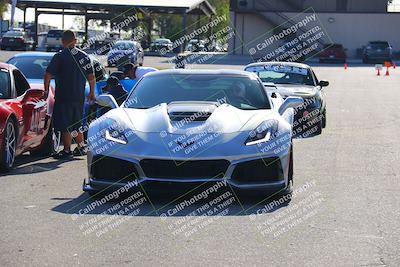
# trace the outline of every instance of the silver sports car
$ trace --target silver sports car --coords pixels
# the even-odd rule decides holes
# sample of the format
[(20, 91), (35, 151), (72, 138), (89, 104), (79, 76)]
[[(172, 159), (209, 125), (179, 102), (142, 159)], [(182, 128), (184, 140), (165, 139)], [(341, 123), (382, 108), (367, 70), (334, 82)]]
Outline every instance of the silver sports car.
[(136, 84), (126, 101), (119, 108), (111, 95), (102, 95), (97, 98), (99, 104), (113, 109), (90, 124), (88, 135), (88, 164), (89, 178), (84, 180), (83, 190), (92, 194), (100, 191), (120, 188), (130, 184), (139, 184), (145, 189), (187, 186), (197, 186), (209, 182), (225, 182), (233, 189), (248, 191), (275, 192), (290, 192), (293, 177), (292, 128), (295, 107), (303, 104), (303, 99), (295, 97), (289, 97), (285, 100), (278, 94), (271, 95), (265, 90), (259, 77), (252, 73), (241, 71), (166, 70), (152, 73), (145, 76)]
[(245, 68), (246, 71), (253, 72), (259, 76), (267, 90), (279, 93), (284, 98), (290, 96), (302, 97), (305, 103), (295, 110), (295, 116), (294, 127), (295, 135), (299, 137), (306, 137), (321, 134), (327, 123), (327, 112), (325, 94), (324, 88), (329, 85), (329, 81), (318, 81), (317, 77), (310, 66), (302, 63), (284, 62), (261, 62), (249, 64)]

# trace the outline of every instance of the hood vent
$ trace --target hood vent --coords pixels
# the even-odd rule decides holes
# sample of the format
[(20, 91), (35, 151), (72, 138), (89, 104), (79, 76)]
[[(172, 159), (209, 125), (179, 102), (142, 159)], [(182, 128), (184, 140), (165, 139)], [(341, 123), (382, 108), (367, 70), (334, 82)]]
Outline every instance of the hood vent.
[(206, 112), (171, 112), (173, 113), (169, 113), (169, 118), (170, 116), (171, 121), (180, 121), (184, 120), (189, 122), (190, 121), (205, 121), (210, 117), (212, 113)]
[(188, 122), (201, 121), (206, 121), (212, 114), (217, 107), (217, 103), (213, 102), (199, 101), (184, 101), (180, 102), (171, 102), (168, 106), (168, 114), (171, 121), (184, 121)]

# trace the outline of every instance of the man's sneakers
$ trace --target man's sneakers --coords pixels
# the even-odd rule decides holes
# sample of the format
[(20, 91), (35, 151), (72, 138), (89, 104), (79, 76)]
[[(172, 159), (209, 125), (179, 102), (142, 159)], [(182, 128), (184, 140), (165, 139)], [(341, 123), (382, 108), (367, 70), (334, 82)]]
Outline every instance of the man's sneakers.
[(73, 153), (71, 151), (67, 151), (63, 150), (53, 156), (55, 158), (53, 159), (64, 160), (68, 160), (73, 159)]
[(76, 157), (85, 156), (87, 153), (87, 147), (85, 146), (81, 147), (77, 146), (72, 152), (63, 150), (53, 156), (55, 160), (56, 159), (63, 160), (68, 160), (73, 159), (74, 155)]
[(82, 147), (77, 146), (72, 153), (74, 157), (75, 156), (85, 156), (87, 153), (87, 147), (85, 146), (80, 146)]

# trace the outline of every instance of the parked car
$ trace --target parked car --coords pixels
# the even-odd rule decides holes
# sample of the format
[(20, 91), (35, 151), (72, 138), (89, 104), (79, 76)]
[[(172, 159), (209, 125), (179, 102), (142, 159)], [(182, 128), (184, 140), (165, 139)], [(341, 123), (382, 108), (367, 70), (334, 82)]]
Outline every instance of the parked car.
[(324, 88), (329, 85), (329, 81), (319, 81), (311, 67), (305, 64), (300, 63), (282, 62), (261, 62), (259, 63), (253, 63), (246, 66), (245, 70), (256, 74), (262, 81), (267, 91), (280, 94), (285, 99), (291, 96), (302, 97), (305, 104), (295, 110), (295, 121), (294, 126), (297, 137), (304, 137), (321, 134), (327, 123), (327, 107)]
[(106, 37), (102, 40), (97, 40), (97, 37), (94, 44), (94, 48), (96, 51), (96, 53), (103, 55), (108, 54), (111, 49), (114, 45), (120, 38), (120, 34), (118, 33), (110, 32), (112, 33), (106, 33)]
[(7, 31), (3, 36), (1, 42), (1, 50), (7, 50), (5, 49), (16, 50), (32, 50), (34, 47), (34, 43), (33, 39), (29, 37), (27, 33), (23, 31)]
[(339, 44), (326, 44), (323, 48), (323, 49), (319, 54), (319, 61), (320, 63), (331, 62), (345, 63), (347, 58), (346, 51), (346, 49), (344, 49), (343, 45)]
[[(6, 62), (9, 64), (15, 65), (24, 74), (27, 79), (29, 83), (39, 84), (43, 84), (43, 79), (45, 71), (55, 53), (43, 52), (30, 52), (28, 53), (21, 53), (15, 55)], [(103, 65), (95, 58), (91, 57), (93, 67), (96, 80), (95, 96), (100, 95), (105, 84), (105, 81), (108, 77), (107, 73)], [(93, 119), (96, 118), (96, 114), (92, 114), (92, 105), (85, 101), (84, 110), (84, 117), (82, 123), (84, 126)], [(129, 93), (135, 83), (135, 81), (131, 80), (125, 80), (120, 82)], [(90, 91), (89, 85), (87, 82), (85, 90), (85, 95), (88, 96)], [(51, 86), (55, 89), (55, 82), (53, 79), (51, 82)]]
[(58, 51), (62, 49), (63, 48), (62, 41), (63, 30), (49, 30), (47, 34), (46, 45), (46, 50), (47, 52), (54, 51)]
[[(193, 189), (205, 183), (226, 183), (236, 191), (269, 194), (287, 194), (291, 192), (293, 175), (292, 125), (294, 112), (293, 108), (303, 103), (303, 99), (296, 97), (289, 97), (284, 101), (278, 101), (270, 98), (264, 90), (261, 80), (254, 74), (242, 71), (224, 70), (166, 70), (150, 73), (140, 79), (124, 104), (119, 109), (112, 95), (102, 95), (96, 100), (102, 105), (113, 109), (91, 124), (88, 133), (88, 162), (89, 178), (84, 180), (83, 190), (94, 196), (104, 190), (112, 190), (128, 184), (139, 183), (146, 191), (159, 190), (165, 192), (182, 189)], [(97, 144), (102, 144), (102, 149), (98, 148)]]
[(363, 63), (368, 63), (373, 62), (382, 63), (386, 61), (387, 61), (391, 62), (393, 57), (393, 50), (391, 45), (386, 41), (372, 41), (368, 43), (368, 45), (364, 48), (363, 53)]
[(108, 54), (107, 61), (109, 67), (113, 67), (116, 66), (121, 67), (128, 63), (132, 63), (136, 64), (143, 65), (144, 57), (144, 53), (142, 48), (139, 42), (133, 41), (117, 41), (111, 49)]
[(156, 40), (150, 44), (150, 51), (155, 52), (160, 52), (164, 53), (169, 52), (172, 50), (173, 46), (173, 44), (171, 40), (169, 39), (160, 39), (156, 39)]
[(22, 73), (15, 66), (8, 64), (0, 63), (0, 162), (0, 167), (3, 171), (12, 168), (16, 156), (28, 151), (32, 154), (50, 155), (57, 152), (60, 142), (60, 134), (54, 131), (52, 125), (52, 114), (54, 102), (54, 94), (52, 88), (47, 95), (45, 94), (43, 84), (30, 84)]
[(207, 51), (206, 42), (203, 40), (193, 39), (191, 40), (190, 40), (187, 46), (186, 50), (192, 52), (205, 52)]

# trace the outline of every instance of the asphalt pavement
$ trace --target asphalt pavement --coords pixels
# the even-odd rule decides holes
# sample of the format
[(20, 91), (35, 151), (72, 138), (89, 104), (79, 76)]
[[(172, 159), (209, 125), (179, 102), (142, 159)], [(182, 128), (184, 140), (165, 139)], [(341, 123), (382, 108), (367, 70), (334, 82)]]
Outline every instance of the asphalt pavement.
[[(290, 202), (275, 198), (256, 200), (237, 195), (228, 187), (223, 185), (201, 200), (196, 199), (208, 189), (207, 185), (195, 192), (171, 197), (152, 195), (140, 188), (132, 195), (123, 196), (101, 203), (90, 199), (81, 189), (83, 179), (87, 176), (86, 159), (82, 157), (68, 162), (61, 162), (50, 158), (42, 159), (23, 155), (18, 159), (14, 170), (0, 177), (0, 266), (108, 266), (112, 265), (129, 266), (233, 266), (400, 266), (400, 187), (399, 178), (400, 116), (398, 110), (400, 95), (400, 69), (392, 69), (390, 76), (377, 76), (372, 66), (350, 65), (346, 71), (342, 66), (315, 66), (317, 76), (332, 83), (326, 89), (328, 105), (328, 125), (321, 136), (294, 140), (294, 166), (295, 196)], [(163, 58), (148, 57), (145, 64), (158, 67), (165, 63)], [(242, 65), (209, 65), (191, 67), (226, 68), (241, 69)], [(1, 60), (12, 53), (1, 51)]]

